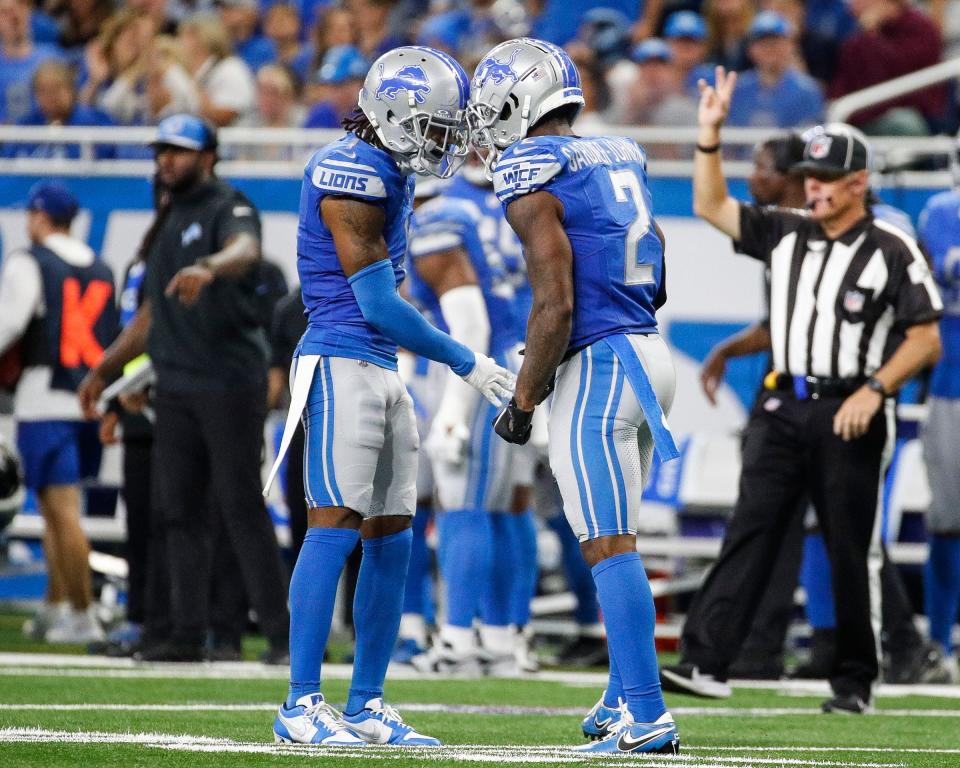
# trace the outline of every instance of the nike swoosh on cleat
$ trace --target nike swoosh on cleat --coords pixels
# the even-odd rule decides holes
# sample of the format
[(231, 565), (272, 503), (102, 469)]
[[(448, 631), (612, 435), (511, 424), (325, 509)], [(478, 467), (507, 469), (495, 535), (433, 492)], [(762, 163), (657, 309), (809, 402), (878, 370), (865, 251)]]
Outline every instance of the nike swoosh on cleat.
[(630, 738), (629, 734), (625, 732), (620, 737), (617, 744), (618, 749), (625, 752), (634, 751), (638, 748), (673, 730), (673, 725), (647, 734), (640, 738), (635, 740)]
[[(286, 717), (281, 714), (277, 717), (287, 729), (292, 738), (299, 740), (304, 740), (308, 741), (312, 738), (313, 734), (309, 732), (312, 728), (299, 722), (299, 718), (291, 719)], [(315, 734), (316, 729), (313, 729)]]
[(607, 727), (612, 721), (612, 717), (608, 717), (603, 720), (594, 719), (594, 724), (598, 729), (602, 729)]

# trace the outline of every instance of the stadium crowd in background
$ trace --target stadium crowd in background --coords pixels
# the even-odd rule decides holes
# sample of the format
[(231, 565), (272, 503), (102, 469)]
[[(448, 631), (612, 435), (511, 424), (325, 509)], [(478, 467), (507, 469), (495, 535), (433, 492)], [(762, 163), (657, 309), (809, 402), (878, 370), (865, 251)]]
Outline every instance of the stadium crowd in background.
[[(382, 53), (401, 44), (429, 45), (455, 56), (470, 69), (484, 51), (501, 40), (527, 34), (564, 46), (595, 87), (579, 130), (599, 123), (665, 125), (691, 124), (698, 78), (711, 79), (714, 64), (743, 73), (731, 112), (730, 125), (761, 127), (807, 127), (822, 119), (826, 100), (935, 64), (955, 51), (960, 37), (960, 16), (941, 0), (914, 6), (906, 0), (682, 0), (593, 0), (566, 5), (555, 0), (209, 0), (96, 0), (85, 6), (57, 0), (0, 0), (0, 122), (9, 124), (153, 125), (167, 115), (191, 111), (218, 125), (333, 128), (353, 106), (366, 68)], [(960, 117), (946, 87), (936, 86), (855, 114), (851, 122), (869, 133), (916, 135), (955, 131)], [(37, 156), (37, 146), (5, 146), (4, 156)], [(266, 147), (244, 157), (286, 159), (283, 149)], [(76, 153), (76, 147), (43, 149), (43, 153)], [(109, 156), (110, 148), (100, 147), (98, 156)]]

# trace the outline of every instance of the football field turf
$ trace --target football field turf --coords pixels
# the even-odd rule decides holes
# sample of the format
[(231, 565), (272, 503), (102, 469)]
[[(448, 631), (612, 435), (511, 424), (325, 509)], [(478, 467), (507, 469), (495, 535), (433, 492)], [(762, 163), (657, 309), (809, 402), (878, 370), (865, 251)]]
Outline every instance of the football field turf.
[[(306, 760), (333, 767), (381, 765), (393, 767), (475, 765), (529, 766), (578, 765), (683, 765), (740, 768), (747, 766), (858, 766), (872, 768), (960, 766), (960, 689), (925, 687), (919, 691), (943, 696), (908, 695), (905, 688), (887, 688), (878, 700), (878, 713), (862, 717), (822, 715), (817, 710), (826, 686), (809, 684), (761, 688), (738, 687), (730, 700), (714, 702), (670, 694), (666, 700), (678, 723), (684, 748), (679, 758), (638, 756), (585, 759), (566, 748), (581, 742), (579, 722), (604, 685), (600, 673), (549, 672), (521, 680), (457, 680), (417, 677), (408, 671), (396, 673), (387, 685), (387, 696), (419, 730), (439, 737), (446, 746), (430, 749), (369, 748), (345, 751), (273, 744), (271, 727), (275, 709), (285, 691), (285, 670), (253, 663), (182, 665), (136, 665), (125, 660), (0, 652), (0, 765), (4, 768), (70, 766), (171, 766), (189, 768), (290, 765)], [(330, 664), (324, 686), (328, 700), (336, 704), (346, 698), (348, 667)]]

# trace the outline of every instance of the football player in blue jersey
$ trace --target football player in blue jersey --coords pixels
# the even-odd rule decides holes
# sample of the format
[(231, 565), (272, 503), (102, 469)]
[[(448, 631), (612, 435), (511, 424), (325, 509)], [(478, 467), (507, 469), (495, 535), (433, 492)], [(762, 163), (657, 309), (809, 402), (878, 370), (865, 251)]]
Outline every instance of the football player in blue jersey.
[(943, 354), (931, 377), (928, 401), (929, 413), (923, 432), (924, 455), (932, 496), (927, 521), (930, 549), (924, 575), (925, 609), (930, 622), (930, 637), (937, 645), (922, 682), (957, 683), (960, 676), (952, 646), (953, 629), (960, 609), (960, 475), (957, 471), (957, 457), (960, 452), (960, 190), (954, 189), (936, 195), (928, 202), (920, 216), (920, 235), (933, 261), (933, 271), (943, 298), (944, 314), (940, 322)]
[(678, 752), (680, 736), (661, 695), (654, 641), (655, 612), (652, 595), (635, 542), (641, 494), (655, 447), (664, 461), (679, 455), (665, 418), (674, 397), (675, 377), (670, 351), (657, 333), (656, 309), (665, 302), (664, 241), (653, 217), (644, 151), (633, 141), (619, 137), (578, 138), (570, 126), (584, 103), (576, 68), (562, 49), (541, 41), (518, 38), (491, 49), (477, 69), (472, 82), (471, 107), (475, 145), (487, 154), (497, 194), (523, 245), (533, 297), (523, 362), (512, 401), (496, 418), (495, 431), (510, 442), (524, 443), (529, 437), (533, 410), (554, 387), (549, 422), (549, 459), (563, 497), (565, 513), (594, 576), (610, 649), (610, 674), (606, 692), (583, 723), (584, 733), (600, 740), (576, 749), (588, 752)]
[[(400, 620), (411, 541), (411, 520), (415, 510), (418, 442), (412, 402), (397, 373), (397, 346), (445, 364), (494, 403), (509, 395), (514, 376), (485, 355), (477, 354), (432, 326), (399, 295), (415, 172), (447, 177), (455, 171), (468, 151), (469, 132), (466, 121), (468, 81), (461, 67), (447, 55), (424, 47), (401, 47), (384, 54), (374, 63), (359, 94), (359, 109), (344, 121), (348, 134), (318, 151), (304, 167), (298, 230), (298, 268), (309, 324), (295, 355), (290, 411), (271, 481), (302, 413), (305, 430), (304, 480), (309, 526), (290, 584), (290, 687), (273, 725), (276, 740), (334, 746), (365, 744), (436, 745), (438, 740), (415, 732), (383, 698), (383, 682)], [(338, 580), (345, 561), (360, 539), (364, 550), (354, 604), (356, 635), (354, 671), (343, 716), (325, 702), (321, 692), (321, 659), (328, 637)]]
[[(431, 652), (411, 660), (418, 669), (513, 676), (518, 672), (513, 624), (526, 625), (536, 567), (535, 528), (527, 508), (532, 462), (525, 461), (524, 450), (493, 438), (492, 421), (497, 409), (482, 401), (452, 372), (448, 377), (424, 447), (430, 457), (442, 514), (437, 515), (440, 572), (445, 584), (445, 622)], [(492, 188), (480, 189), (461, 174), (438, 196), (421, 205), (414, 214), (409, 237), (409, 289), (411, 298), (439, 328), (478, 352), (487, 353), (505, 367), (517, 369), (520, 334), (513, 303), (513, 287), (505, 266), (505, 249), (519, 250), (519, 243), (504, 219)], [(481, 620), (479, 646), (472, 625), (478, 615)]]

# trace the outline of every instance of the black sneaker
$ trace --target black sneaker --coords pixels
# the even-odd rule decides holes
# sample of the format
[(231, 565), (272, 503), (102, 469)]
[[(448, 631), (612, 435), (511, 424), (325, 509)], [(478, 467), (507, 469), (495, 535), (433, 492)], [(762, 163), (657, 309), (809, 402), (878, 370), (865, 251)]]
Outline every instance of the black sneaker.
[(559, 665), (581, 667), (606, 666), (610, 663), (606, 644), (603, 638), (579, 636), (559, 649), (556, 655), (550, 662)]
[(140, 648), (133, 656), (134, 660), (146, 662), (199, 662), (204, 660), (204, 648), (199, 644), (172, 642), (162, 642)]
[(665, 666), (660, 668), (660, 679), (663, 690), (674, 692), (690, 694), (706, 698), (725, 699), (733, 694), (725, 676), (717, 676), (701, 672), (697, 666), (689, 663), (682, 663), (675, 665)]
[(855, 694), (836, 694), (831, 698), (823, 702), (821, 706), (822, 712), (826, 713), (849, 714), (865, 714), (873, 711), (873, 707), (869, 699), (865, 700)]

